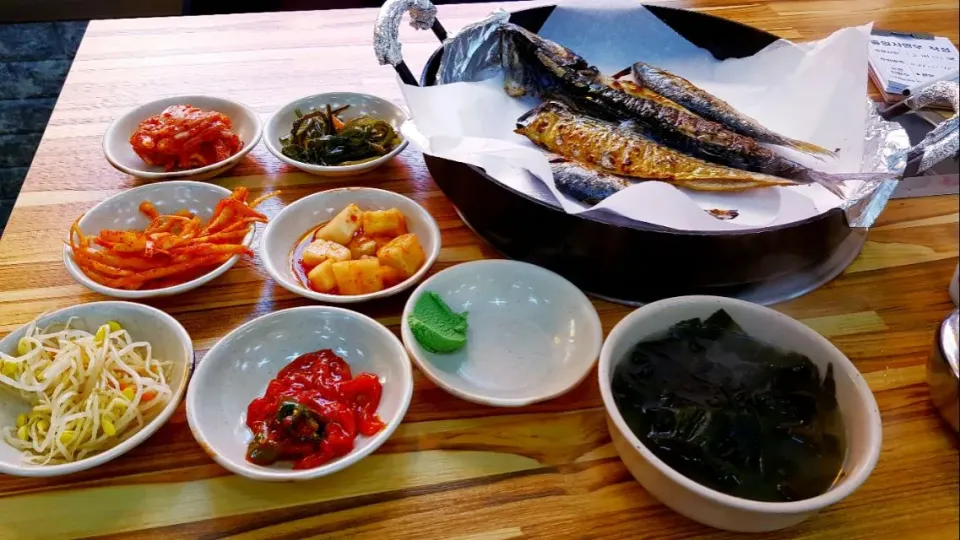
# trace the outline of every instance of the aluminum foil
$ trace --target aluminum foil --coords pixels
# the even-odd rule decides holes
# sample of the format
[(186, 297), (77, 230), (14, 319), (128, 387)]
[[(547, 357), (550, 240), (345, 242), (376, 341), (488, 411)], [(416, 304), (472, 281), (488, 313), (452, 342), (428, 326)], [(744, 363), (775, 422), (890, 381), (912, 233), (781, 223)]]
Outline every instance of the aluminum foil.
[(957, 81), (939, 81), (922, 89), (918, 92), (907, 99), (906, 103), (911, 109), (916, 110), (928, 107), (935, 107), (948, 108), (956, 112), (960, 109), (960, 94)]
[(909, 139), (905, 131), (898, 123), (885, 120), (880, 116), (877, 106), (873, 101), (866, 98), (867, 116), (865, 131), (864, 152), (861, 168), (861, 173), (876, 173), (876, 175), (864, 180), (853, 193), (849, 194), (841, 206), (851, 227), (859, 227), (866, 228), (872, 226), (895, 191), (900, 178), (906, 166), (906, 151), (909, 146)]
[(387, 0), (379, 11), (374, 30), (374, 47), (378, 62), (382, 65), (388, 64), (395, 66), (402, 62), (401, 45), (399, 41), (399, 28), (404, 13), (409, 11), (411, 18), (411, 26), (416, 29), (423, 30), (431, 28), (436, 18), (437, 8), (428, 0)]
[(878, 105), (867, 97), (866, 101), (867, 115), (865, 129), (864, 152), (861, 167), (861, 172), (868, 173), (891, 173), (902, 174), (906, 166), (906, 160), (904, 152), (910, 145), (909, 136), (899, 123), (883, 119), (879, 113)]
[(486, 19), (468, 26), (455, 36), (445, 41), (441, 63), (438, 72), (438, 84), (469, 81), (480, 81), (496, 74), (501, 68), (501, 50), (498, 30), (501, 24), (508, 21), (510, 16), (508, 12), (498, 9)]
[(958, 155), (960, 152), (960, 132), (958, 132), (958, 119), (956, 116), (949, 121), (944, 123), (951, 123), (952, 127), (952, 131), (948, 132), (941, 139), (932, 142), (925, 147), (918, 170), (921, 173), (931, 168), (940, 162)]
[(918, 173), (922, 173), (942, 161), (958, 155), (960, 151), (960, 84), (955, 81), (939, 81), (924, 88), (903, 102), (912, 110), (918, 110), (927, 107), (937, 107), (953, 109), (955, 114), (950, 118), (936, 126), (918, 145), (903, 152), (902, 160), (910, 161), (919, 159)]

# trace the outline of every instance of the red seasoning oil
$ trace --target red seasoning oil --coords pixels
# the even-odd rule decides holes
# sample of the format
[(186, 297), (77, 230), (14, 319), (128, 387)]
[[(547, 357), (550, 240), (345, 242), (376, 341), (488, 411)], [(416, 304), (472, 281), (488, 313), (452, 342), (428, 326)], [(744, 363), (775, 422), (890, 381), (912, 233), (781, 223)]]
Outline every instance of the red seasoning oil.
[(308, 276), (309, 268), (304, 265), (302, 261), (303, 257), (303, 252), (306, 248), (314, 239), (315, 233), (327, 223), (325, 222), (311, 229), (298, 240), (290, 254), (291, 268), (293, 273), (297, 278), (298, 282), (305, 287), (312, 290), (309, 284)]

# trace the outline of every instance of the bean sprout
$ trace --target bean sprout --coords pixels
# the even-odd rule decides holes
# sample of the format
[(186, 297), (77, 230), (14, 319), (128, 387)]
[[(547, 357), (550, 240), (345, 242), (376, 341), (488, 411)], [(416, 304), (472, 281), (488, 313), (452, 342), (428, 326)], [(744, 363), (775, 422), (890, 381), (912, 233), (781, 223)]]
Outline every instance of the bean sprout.
[(18, 394), (33, 410), (17, 416), (16, 425), (2, 427), (3, 440), (22, 452), (22, 462), (33, 464), (56, 464), (76, 461), (107, 450), (133, 435), (162, 410), (172, 398), (172, 390), (168, 383), (171, 363), (153, 357), (151, 343), (143, 341), (133, 342), (129, 333), (113, 320), (103, 325), (94, 334), (71, 327), (72, 318), (67, 323), (40, 329), (32, 322), (18, 344), (17, 357), (0, 352), (0, 387)]

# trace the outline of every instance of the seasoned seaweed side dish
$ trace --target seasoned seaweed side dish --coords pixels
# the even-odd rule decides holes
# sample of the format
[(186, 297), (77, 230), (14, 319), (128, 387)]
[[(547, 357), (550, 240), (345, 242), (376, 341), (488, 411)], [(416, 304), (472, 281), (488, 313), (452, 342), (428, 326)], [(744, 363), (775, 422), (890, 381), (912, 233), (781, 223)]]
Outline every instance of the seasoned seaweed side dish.
[(806, 356), (781, 350), (747, 336), (725, 311), (719, 310), (706, 320), (692, 319), (677, 323), (664, 334), (637, 344), (615, 369), (611, 388), (617, 406), (631, 430), (655, 454), (669, 466), (698, 483), (726, 494), (761, 501), (779, 502), (809, 499), (828, 490), (840, 473), (845, 451), (842, 418), (837, 406), (833, 368), (829, 365), (822, 380), (818, 367)]
[(294, 122), (289, 135), (280, 139), (282, 153), (291, 159), (310, 164), (327, 166), (356, 164), (375, 159), (392, 151), (401, 141), (400, 136), (388, 122), (367, 116), (363, 116), (344, 122), (337, 116), (350, 106), (333, 109), (327, 104), (325, 108), (316, 110), (303, 114), (299, 109), (295, 110), (297, 118)]

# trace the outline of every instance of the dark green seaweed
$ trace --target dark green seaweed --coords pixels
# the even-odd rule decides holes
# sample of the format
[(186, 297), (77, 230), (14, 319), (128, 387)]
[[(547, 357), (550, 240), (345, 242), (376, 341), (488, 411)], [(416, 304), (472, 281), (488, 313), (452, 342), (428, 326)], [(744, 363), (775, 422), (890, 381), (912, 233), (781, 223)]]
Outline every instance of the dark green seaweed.
[(300, 162), (328, 166), (349, 164), (366, 161), (385, 155), (395, 148), (401, 140), (399, 135), (388, 122), (364, 116), (349, 121), (338, 130), (333, 119), (348, 106), (333, 109), (328, 105), (323, 108), (304, 114), (298, 109), (294, 111), (297, 117), (293, 124), (289, 135), (280, 139), (281, 151), (284, 155)]
[(720, 310), (705, 320), (692, 319), (679, 322), (662, 335), (638, 343), (615, 369), (611, 388), (618, 409), (635, 435), (657, 456), (675, 470), (701, 484), (724, 493), (753, 500), (779, 502), (807, 499), (825, 492), (839, 476), (845, 453), (844, 429), (836, 398), (832, 364), (823, 375), (810, 359), (798, 353), (785, 351), (747, 336), (725, 311)]

